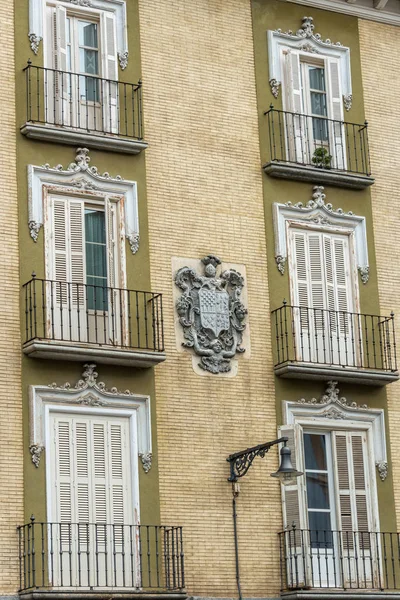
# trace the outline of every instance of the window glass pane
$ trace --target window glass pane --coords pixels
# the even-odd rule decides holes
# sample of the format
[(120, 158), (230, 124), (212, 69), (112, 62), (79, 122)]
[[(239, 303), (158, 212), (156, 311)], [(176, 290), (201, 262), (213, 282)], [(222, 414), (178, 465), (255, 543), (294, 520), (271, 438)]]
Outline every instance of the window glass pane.
[(316, 509), (329, 509), (329, 499), (328, 478), (327, 474), (319, 473), (307, 473), (306, 478), (308, 507)]
[(82, 21), (78, 21), (79, 35), (79, 46), (86, 46), (92, 48), (98, 48), (97, 24), (89, 22)]
[(331, 548), (333, 545), (333, 537), (331, 531), (331, 522), (330, 513), (309, 511), (308, 515), (309, 519), (310, 538), (311, 546), (314, 548)]
[(105, 213), (101, 211), (97, 211), (89, 209), (85, 209), (85, 238), (86, 260), (87, 301), (88, 309), (107, 310), (107, 290), (103, 289), (107, 287), (107, 253), (106, 240)]
[(305, 433), (304, 438), (305, 468), (315, 470), (327, 470), (326, 451), (326, 440), (325, 435), (313, 434), (309, 434)]
[(80, 73), (86, 73), (96, 75), (98, 74), (98, 51), (92, 50), (88, 50), (81, 48), (79, 49), (80, 56)]
[(324, 91), (326, 91), (325, 83), (324, 68), (320, 67), (313, 67), (309, 66), (309, 73), (310, 89)]
[(311, 92), (311, 112), (316, 115), (327, 116), (326, 95), (316, 92)]

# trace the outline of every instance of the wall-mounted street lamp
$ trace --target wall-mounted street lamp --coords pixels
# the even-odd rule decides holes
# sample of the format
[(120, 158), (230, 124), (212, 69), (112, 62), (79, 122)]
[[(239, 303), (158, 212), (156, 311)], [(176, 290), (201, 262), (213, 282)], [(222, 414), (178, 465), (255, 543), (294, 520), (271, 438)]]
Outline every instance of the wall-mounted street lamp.
[(259, 457), (263, 458), (273, 446), (282, 443), (283, 445), (280, 451), (280, 465), (276, 472), (270, 475), (280, 480), (282, 484), (288, 485), (303, 474), (294, 468), (291, 461), (291, 450), (287, 445), (288, 439), (286, 436), (273, 441), (264, 443), (230, 455), (227, 459), (230, 465), (230, 474), (228, 481), (232, 483), (232, 487), (233, 499), (232, 497), (235, 550), (236, 578), (239, 599), (242, 600), (239, 563), (237, 524), (236, 499), (240, 491), (238, 479), (246, 475), (255, 458)]

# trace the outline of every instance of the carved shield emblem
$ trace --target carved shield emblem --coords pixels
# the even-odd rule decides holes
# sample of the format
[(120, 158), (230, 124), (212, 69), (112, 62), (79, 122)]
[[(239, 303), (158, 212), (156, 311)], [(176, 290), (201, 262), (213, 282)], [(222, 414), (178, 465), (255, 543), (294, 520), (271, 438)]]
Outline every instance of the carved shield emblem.
[(199, 291), (199, 303), (201, 324), (203, 328), (211, 330), (217, 337), (221, 331), (228, 330), (230, 326), (229, 311), (229, 296), (227, 292), (222, 290), (210, 289), (204, 288)]

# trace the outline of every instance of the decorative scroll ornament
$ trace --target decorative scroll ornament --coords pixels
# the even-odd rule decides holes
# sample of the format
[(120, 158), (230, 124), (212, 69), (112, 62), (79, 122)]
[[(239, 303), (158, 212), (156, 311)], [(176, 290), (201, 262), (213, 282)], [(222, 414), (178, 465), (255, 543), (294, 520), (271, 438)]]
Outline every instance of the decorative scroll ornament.
[(36, 468), (38, 468), (39, 467), (41, 455), (44, 450), (44, 446), (39, 445), (35, 444), (32, 444), (29, 448), (29, 449), (31, 456), (32, 461)]
[(334, 209), (332, 203), (325, 203), (326, 195), (324, 192), (324, 186), (314, 186), (313, 189), (312, 199), (305, 204), (299, 202), (293, 205), (290, 201), (286, 203), (286, 206), (306, 210), (324, 207), (325, 210), (335, 215), (345, 215), (352, 216), (354, 213), (350, 211), (346, 213), (342, 208)]
[(29, 33), (28, 36), (30, 43), (31, 50), (33, 51), (36, 56), (38, 53), (40, 41), (42, 40), (42, 37), (34, 33)]
[(91, 7), (92, 5), (92, 4), (91, 0), (67, 0), (72, 4), (87, 7)]
[[(299, 404), (328, 405), (337, 405), (341, 407), (348, 407), (353, 409), (362, 410), (368, 410), (368, 406), (366, 404), (358, 405), (355, 401), (351, 402), (344, 397), (339, 397), (339, 392), (341, 391), (337, 388), (338, 382), (336, 381), (327, 381), (327, 387), (325, 393), (319, 399), (315, 398), (308, 400), (303, 398), (298, 401)], [(322, 413), (329, 418), (332, 418), (332, 415), (327, 413)], [(341, 416), (336, 418), (342, 418)]]
[(380, 479), (384, 482), (388, 475), (388, 463), (385, 461), (380, 461), (375, 463), (379, 474)]
[[(314, 28), (313, 17), (302, 17), (302, 23), (301, 28), (294, 32), (291, 29), (283, 33), (281, 29), (277, 29), (276, 32), (285, 36), (295, 38), (295, 37), (299, 38), (310, 39), (321, 43), (330, 46), (336, 46), (340, 47), (343, 45), (339, 42), (334, 43), (328, 38), (324, 40), (323, 39), (320, 33), (314, 33)], [(308, 48), (307, 51), (311, 51)]]
[(358, 270), (363, 284), (365, 284), (368, 282), (369, 278), (369, 267), (367, 266), (360, 267), (362, 266), (358, 267)]
[(286, 258), (279, 255), (275, 257), (277, 258), (276, 259), (277, 267), (282, 276), (283, 274), (284, 276), (285, 268)]
[(272, 95), (276, 98), (278, 98), (279, 94), (279, 91), (281, 86), (281, 82), (276, 80), (276, 79), (273, 78), (269, 80), (269, 82), (270, 86)]
[(37, 242), (39, 232), (42, 225), (33, 220), (28, 221), (29, 232), (30, 230), (30, 235), (34, 242)]
[(352, 98), (353, 100), (352, 94), (344, 94), (343, 97), (343, 101), (346, 111), (350, 111), (351, 107), (352, 107)]
[(139, 249), (139, 246), (140, 238), (139, 234), (131, 234), (126, 236), (128, 240), (132, 254), (136, 254)]
[(217, 277), (217, 266), (221, 264), (221, 260), (213, 255), (209, 255), (202, 259), (205, 274), (201, 275), (189, 267), (184, 267), (178, 270), (175, 277), (175, 284), (182, 290), (182, 294), (176, 304), (179, 321), (182, 327), (185, 340), (182, 345), (187, 348), (192, 348), (201, 359), (199, 366), (206, 371), (214, 374), (230, 372), (231, 368), (231, 359), (238, 353), (243, 353), (245, 349), (241, 345), (247, 311), (240, 298), (244, 283), (244, 279), (240, 273), (232, 269), (224, 271), (221, 275)]
[(140, 456), (144, 471), (147, 473), (150, 471), (152, 464), (152, 453), (141, 453)]
[[(130, 390), (120, 391), (115, 387), (108, 389), (104, 382), (97, 382), (98, 374), (96, 371), (96, 364), (84, 364), (84, 370), (82, 374), (82, 378), (73, 386), (68, 382), (60, 386), (55, 383), (50, 384), (48, 387), (55, 390), (85, 390), (91, 388), (98, 391), (112, 395), (114, 394), (126, 396), (135, 396)], [(79, 397), (76, 401), (77, 404), (81, 404), (94, 405), (94, 401), (92, 396), (89, 395), (84, 397)], [(107, 403), (102, 401), (102, 405)]]
[(129, 52), (127, 51), (123, 52), (118, 52), (118, 58), (121, 70), (125, 70), (127, 66), (128, 62)]

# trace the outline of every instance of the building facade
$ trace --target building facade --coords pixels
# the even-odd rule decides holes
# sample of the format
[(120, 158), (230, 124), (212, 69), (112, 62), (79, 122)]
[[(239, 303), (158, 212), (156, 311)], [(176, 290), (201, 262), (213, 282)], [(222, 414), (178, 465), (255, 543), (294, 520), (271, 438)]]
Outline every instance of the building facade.
[[(4, 9), (0, 26), (7, 41), (0, 64), (4, 86), (0, 96), (7, 203), (3, 205), (5, 274), (2, 292), (7, 301), (0, 346), (4, 359), (1, 431), (14, 460), (4, 462), (0, 474), (6, 509), (2, 509), (3, 561), (0, 583), (3, 596), (116, 595), (165, 597), (278, 597), (283, 594), (394, 593), (400, 582), (398, 459), (396, 331), (396, 215), (393, 199), (397, 181), (396, 114), (400, 4), (398, 0), (316, 1), (248, 0), (185, 2), (126, 0), (22, 0), (15, 13)], [(293, 466), (303, 474), (281, 486), (269, 476), (279, 467), (280, 437), (290, 449)], [(238, 457), (234, 453), (268, 442), (274, 443)]]

